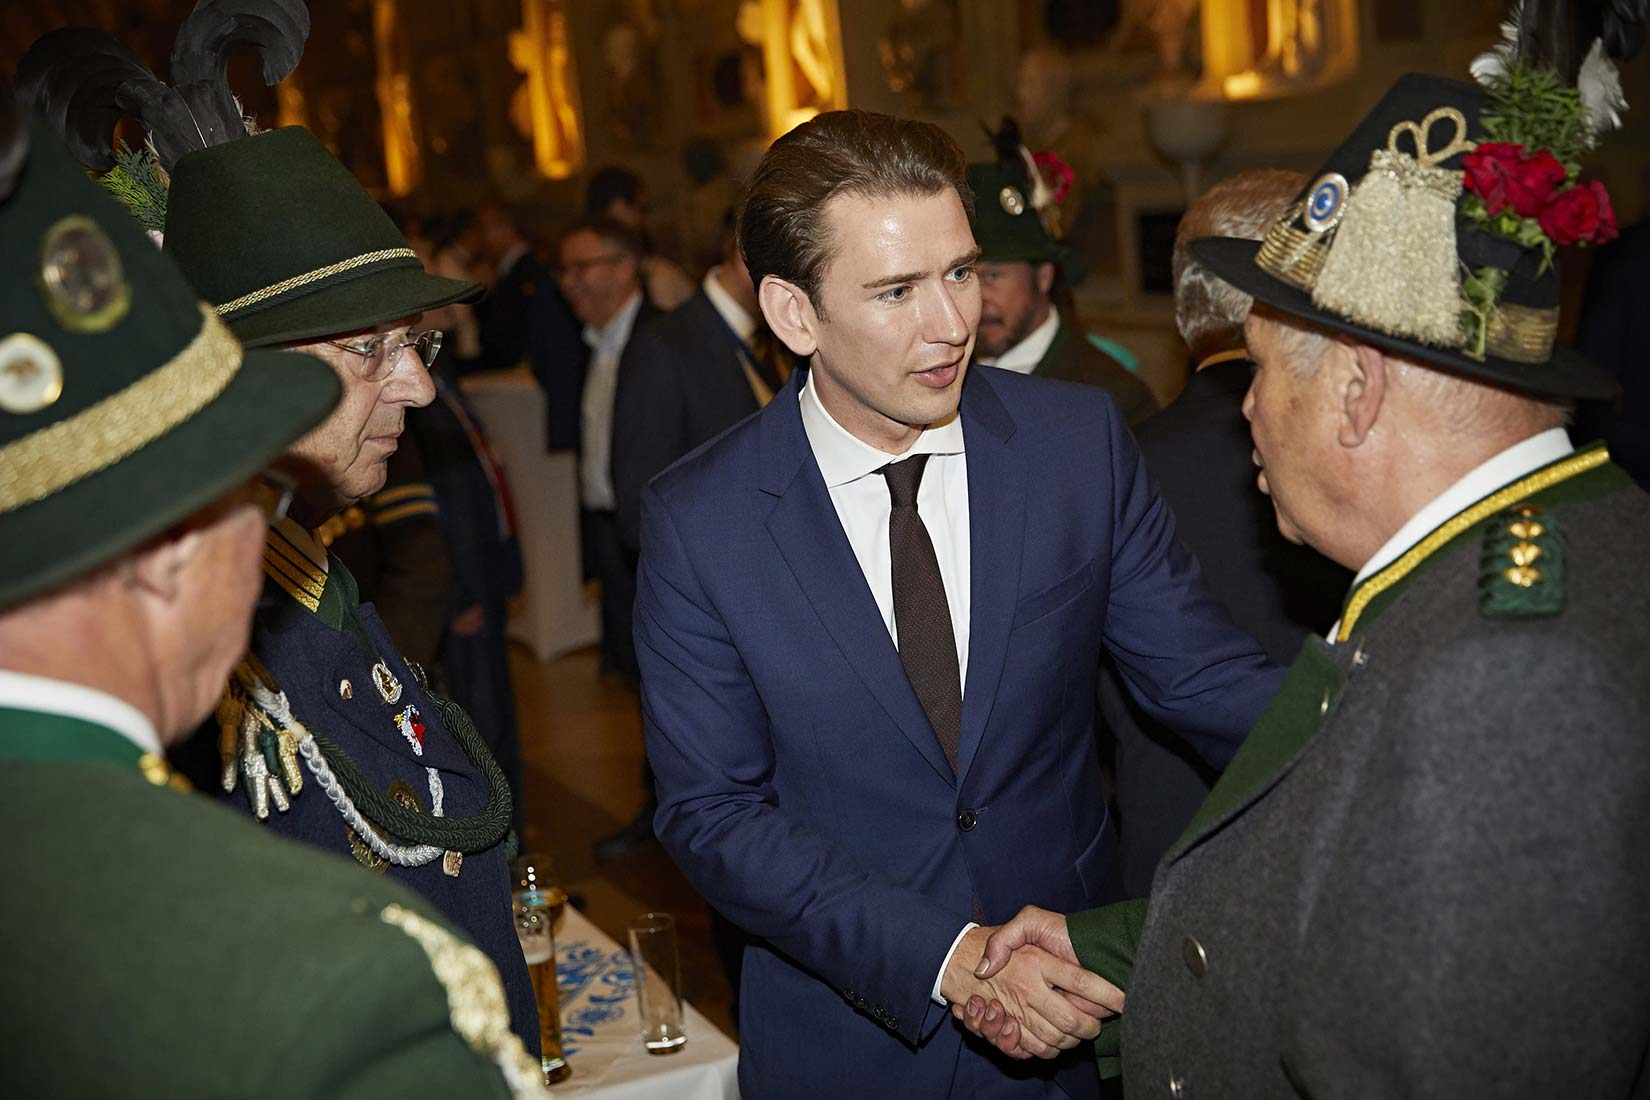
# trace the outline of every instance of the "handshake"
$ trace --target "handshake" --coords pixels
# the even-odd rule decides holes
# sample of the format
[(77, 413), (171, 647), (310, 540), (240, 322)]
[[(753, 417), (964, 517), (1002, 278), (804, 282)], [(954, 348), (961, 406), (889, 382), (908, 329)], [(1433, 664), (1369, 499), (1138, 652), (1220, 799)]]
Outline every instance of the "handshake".
[(1002, 1053), (1015, 1058), (1051, 1058), (1099, 1035), (1102, 1020), (1122, 1012), (1125, 996), (1115, 985), (1081, 967), (1073, 949), (1064, 915), (1028, 906), (1009, 922), (996, 928), (973, 928), (960, 940), (942, 978), (941, 993), (951, 1002), (952, 1015), (972, 1033), (994, 1044)]

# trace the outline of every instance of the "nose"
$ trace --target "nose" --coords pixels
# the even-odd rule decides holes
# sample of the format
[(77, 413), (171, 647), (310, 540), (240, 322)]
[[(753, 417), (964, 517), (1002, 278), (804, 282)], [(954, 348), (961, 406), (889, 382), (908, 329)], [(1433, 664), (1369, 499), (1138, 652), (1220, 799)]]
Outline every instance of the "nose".
[(413, 347), (405, 347), (400, 350), (398, 359), (389, 380), (385, 386), (382, 399), (388, 403), (404, 404), (419, 408), (429, 406), (435, 397), (435, 388), (428, 370)]
[(977, 325), (980, 309), (980, 301), (976, 283), (972, 282), (965, 287), (956, 287), (942, 281), (932, 298), (930, 306), (924, 313), (924, 337), (927, 342), (961, 346), (967, 343), (973, 326)]

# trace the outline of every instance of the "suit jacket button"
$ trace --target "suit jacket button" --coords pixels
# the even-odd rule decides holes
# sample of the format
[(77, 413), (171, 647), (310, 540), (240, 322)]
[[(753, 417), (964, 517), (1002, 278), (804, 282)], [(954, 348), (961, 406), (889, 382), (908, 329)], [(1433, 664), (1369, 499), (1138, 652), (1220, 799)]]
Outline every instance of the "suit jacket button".
[(891, 1030), (897, 1031), (898, 1028), (897, 1021), (893, 1016), (888, 1016), (885, 1021), (887, 1027)]
[(1183, 941), (1183, 959), (1189, 971), (1196, 977), (1203, 977), (1207, 970), (1207, 957), (1203, 946), (1193, 936), (1186, 936)]
[(957, 815), (957, 824), (960, 831), (971, 832), (977, 824), (977, 815), (975, 810), (971, 808), (966, 808)]
[(1176, 1100), (1183, 1100), (1188, 1094), (1184, 1077), (1171, 1071), (1168, 1083), (1170, 1096)]

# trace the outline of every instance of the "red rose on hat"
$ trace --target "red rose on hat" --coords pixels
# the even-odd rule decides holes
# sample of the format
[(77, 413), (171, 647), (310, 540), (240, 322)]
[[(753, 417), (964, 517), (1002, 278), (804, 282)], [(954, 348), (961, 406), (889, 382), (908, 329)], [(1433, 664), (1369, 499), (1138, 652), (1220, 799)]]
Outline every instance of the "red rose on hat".
[(1564, 181), (1567, 174), (1563, 165), (1545, 149), (1526, 156), (1523, 145), (1512, 143), (1484, 143), (1463, 158), (1465, 188), (1483, 199), (1490, 217), (1497, 216), (1509, 207), (1520, 217), (1537, 217), (1558, 185)]
[(1606, 190), (1598, 180), (1589, 180), (1559, 194), (1540, 212), (1539, 221), (1542, 231), (1557, 245), (1566, 245), (1581, 243), (1601, 244), (1618, 236), (1616, 220)]

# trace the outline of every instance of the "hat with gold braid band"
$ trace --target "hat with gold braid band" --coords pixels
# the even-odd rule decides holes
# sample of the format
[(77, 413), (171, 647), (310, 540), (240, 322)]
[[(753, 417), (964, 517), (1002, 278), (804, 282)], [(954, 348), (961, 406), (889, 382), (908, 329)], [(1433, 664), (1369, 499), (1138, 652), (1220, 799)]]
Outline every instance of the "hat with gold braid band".
[(9, 607), (104, 565), (247, 481), (328, 413), (339, 398), (339, 382), (325, 364), (309, 356), (267, 351), (246, 352), (209, 307), (202, 302), (128, 214), (76, 166), (55, 134), (22, 118), (9, 89), (0, 80), (0, 607)]
[[(246, 346), (263, 347), (349, 333), (481, 295), (480, 285), (429, 275), (388, 216), (345, 168), (310, 132), (298, 126), (257, 133), (228, 89), (225, 66), (230, 52), (244, 46), (257, 51), (266, 83), (276, 84), (297, 67), (310, 20), (302, 0), (201, 0), (179, 30), (171, 61), (172, 86), (162, 83), (118, 40), (103, 32), (73, 27), (51, 32), (32, 45), (18, 68), (19, 91), (67, 136), (78, 157), (152, 229), (164, 229), (164, 249)], [(145, 146), (134, 151), (112, 142), (115, 124), (125, 115), (139, 120), (149, 135)]]
[(1608, 398), (1615, 392), (1612, 378), (1571, 350), (1557, 345), (1559, 247), (1604, 243), (1615, 235), (1614, 216), (1602, 183), (1581, 178), (1579, 162), (1619, 121), (1625, 106), (1613, 61), (1630, 58), (1643, 42), (1646, 0), (1529, 0), (1515, 8), (1502, 45), (1474, 62), (1475, 85), (1423, 74), (1401, 77), (1333, 155), (1263, 242), (1205, 238), (1192, 244), (1195, 257), (1231, 284), (1276, 309), (1406, 358), (1542, 398)]

